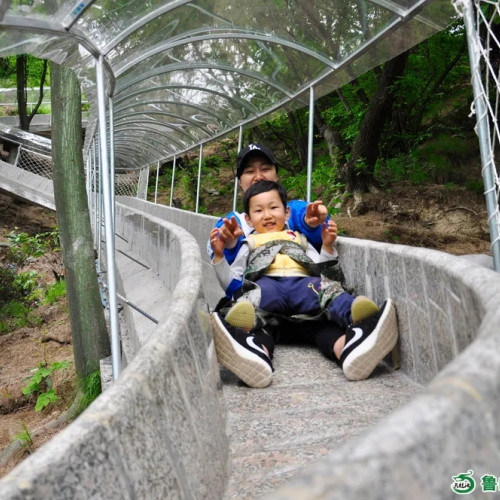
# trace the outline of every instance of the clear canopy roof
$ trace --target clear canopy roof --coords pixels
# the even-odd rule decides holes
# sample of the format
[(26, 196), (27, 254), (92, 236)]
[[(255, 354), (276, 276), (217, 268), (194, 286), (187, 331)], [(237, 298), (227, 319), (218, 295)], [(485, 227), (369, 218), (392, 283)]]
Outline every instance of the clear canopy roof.
[[(455, 13), (450, 0), (149, 0), (29, 0), (3, 0), (0, 4), (0, 56), (28, 53), (72, 67), (77, 75), (87, 98), (95, 104), (96, 58), (102, 56), (105, 64), (107, 92), (113, 99), (115, 159), (117, 167), (137, 168), (183, 152), (252, 122), (283, 106), (303, 106), (309, 102), (309, 87), (314, 87), (315, 96), (319, 97), (341, 86), (371, 68), (391, 58), (444, 28), (453, 20)], [(95, 134), (97, 112), (94, 104), (86, 141)]]

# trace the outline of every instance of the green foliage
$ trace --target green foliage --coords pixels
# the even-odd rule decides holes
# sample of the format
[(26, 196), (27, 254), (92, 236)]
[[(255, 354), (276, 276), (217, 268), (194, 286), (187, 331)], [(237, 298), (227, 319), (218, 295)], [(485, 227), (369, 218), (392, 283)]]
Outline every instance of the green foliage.
[(28, 380), (28, 384), (22, 388), (22, 393), (28, 397), (32, 395), (37, 396), (37, 401), (35, 407), (35, 411), (39, 411), (59, 399), (52, 386), (51, 376), (54, 371), (66, 369), (70, 366), (71, 362), (67, 361), (57, 361), (48, 366), (47, 363), (40, 363), (38, 367), (31, 370), (33, 374)]
[(17, 274), (13, 284), (15, 289), (19, 290), (22, 295), (26, 297), (31, 298), (33, 293), (38, 285), (37, 279), (39, 274), (35, 271), (31, 270), (30, 271), (22, 272)]
[(96, 370), (86, 377), (79, 382), (80, 388), (83, 394), (80, 400), (80, 412), (84, 411), (102, 392), (101, 381), (101, 375), (99, 370)]
[(30, 236), (25, 233), (18, 234), (11, 231), (9, 235), (11, 245), (7, 254), (7, 264), (0, 269), (0, 334), (8, 333), (18, 328), (29, 326), (40, 326), (44, 321), (36, 312), (35, 308), (43, 298), (46, 304), (52, 304), (65, 294), (65, 282), (59, 282), (50, 286), (45, 293), (39, 284), (39, 275), (33, 270), (18, 272), (17, 265), (22, 264), (29, 258), (36, 258), (49, 249), (58, 250), (59, 246), (58, 229), (51, 232), (44, 233), (34, 236)]
[(49, 249), (56, 251), (60, 249), (59, 236), (58, 228), (56, 227), (53, 231), (41, 233), (31, 236), (26, 233), (20, 233), (10, 232), (8, 236), (10, 243), (11, 260), (12, 260), (21, 266), (29, 257), (39, 257), (45, 253)]
[[(16, 56), (9, 56), (0, 59), (0, 81), (3, 87), (15, 87), (17, 79), (16, 74)], [(27, 66), (28, 70), (27, 79), (27, 87), (39, 87), (43, 68), (43, 59), (39, 59), (29, 54), (27, 56)], [(50, 66), (47, 70), (45, 82), (46, 87), (50, 85)]]
[(54, 283), (47, 288), (44, 293), (45, 297), (43, 302), (48, 305), (52, 305), (58, 301), (63, 297), (65, 297), (66, 293), (66, 284), (65, 280), (61, 280)]
[(483, 194), (484, 192), (484, 183), (482, 179), (478, 179), (476, 180), (470, 180), (466, 181), (465, 186), (467, 190), (474, 192), (478, 194)]
[(30, 311), (28, 306), (25, 303), (13, 300), (7, 303), (0, 309), (0, 334), (4, 334), (9, 332), (16, 328), (21, 328), (28, 325), (28, 316)]
[(39, 395), (35, 406), (35, 411), (40, 411), (51, 403), (52, 403), (58, 400), (60, 398), (54, 393), (56, 392), (52, 389), (46, 392)]
[(23, 448), (30, 454), (33, 450), (34, 443), (33, 441), (31, 432), (24, 421), (22, 421), (22, 431), (14, 435), (14, 439), (19, 440), (22, 444)]
[(19, 295), (18, 291), (14, 288), (14, 282), (16, 279), (16, 273), (15, 268), (12, 264), (8, 264), (8, 265), (0, 268), (0, 307), (12, 300), (16, 299)]
[(381, 159), (376, 163), (375, 170), (375, 179), (384, 186), (393, 182), (398, 182), (404, 180), (408, 180), (414, 184), (420, 184), (428, 180), (428, 175), (427, 170), (424, 165), (420, 164), (417, 160), (416, 155), (399, 155), (392, 158), (385, 159)]
[[(313, 169), (311, 183), (311, 189), (316, 195), (315, 199), (321, 199), (328, 208), (330, 213), (335, 212), (334, 205), (340, 202), (340, 197), (343, 184), (336, 182), (337, 172), (329, 160), (319, 160)], [(288, 199), (305, 199), (307, 194), (307, 173), (304, 169), (300, 174), (284, 176), (280, 179), (288, 194)]]

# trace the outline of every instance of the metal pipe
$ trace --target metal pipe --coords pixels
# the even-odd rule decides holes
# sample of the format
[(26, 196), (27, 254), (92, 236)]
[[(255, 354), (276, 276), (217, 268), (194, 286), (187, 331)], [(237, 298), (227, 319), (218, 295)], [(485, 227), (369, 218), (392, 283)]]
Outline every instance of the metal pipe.
[(94, 244), (97, 249), (97, 230), (98, 226), (97, 219), (98, 216), (97, 211), (97, 163), (96, 142), (94, 137), (93, 146), (93, 204), (94, 218), (93, 216), (94, 222)]
[(156, 177), (155, 190), (155, 194), (154, 203), (157, 204), (158, 192), (159, 173), (160, 165), (160, 161), (158, 161), (157, 164)]
[(307, 203), (311, 201), (312, 170), (313, 166), (313, 149), (314, 127), (314, 89), (311, 85), (310, 90), (309, 112), (308, 139), (308, 151), (307, 174), (307, 193), (306, 197)]
[(198, 172), (197, 187), (196, 204), (195, 213), (198, 213), (199, 209), (200, 188), (201, 184), (201, 171), (203, 152), (203, 144), (200, 145), (199, 162)]
[(99, 151), (98, 172), (99, 177), (98, 190), (98, 195), (96, 199), (98, 208), (97, 213), (98, 213), (96, 230), (97, 234), (97, 266), (98, 272), (101, 272), (103, 266), (101, 265), (102, 261), (102, 231), (103, 217), (102, 213), (103, 207), (103, 201), (102, 164), (103, 166), (102, 157), (102, 153), (103, 152)]
[[(235, 174), (234, 187), (233, 207), (233, 211), (237, 210), (236, 209), (238, 192), (238, 178)], [(239, 131), (238, 148), (237, 152), (238, 154), (242, 147), (243, 133), (243, 129), (241, 125), (240, 124)]]
[(113, 228), (115, 229), (116, 225), (115, 222), (115, 155), (114, 128), (114, 104), (113, 97), (109, 97), (108, 101), (109, 111), (109, 126), (110, 160), (110, 169), (111, 191), (111, 202), (112, 212)]
[[(463, 15), (467, 38), (470, 63), (472, 78), (472, 83), (476, 116), (476, 130), (479, 140), (482, 167), (482, 171), (487, 209), (494, 269), (500, 273), (500, 244), (498, 212), (499, 209), (496, 197), (494, 176), (493, 172), (494, 166), (494, 161), (489, 142), (490, 132), (487, 111), (484, 101), (484, 95), (481, 90), (480, 67), (480, 62), (474, 46), (474, 41), (479, 35), (475, 25), (471, 0), (462, 0)], [(495, 222), (495, 215), (497, 219)]]
[[(86, 160), (86, 184), (87, 198), (87, 202), (89, 210), (89, 216), (91, 213), (91, 200), (92, 178), (92, 169), (91, 152), (92, 151), (88, 150), (88, 154)], [(90, 218), (92, 222), (92, 218), (90, 217)]]
[(115, 248), (114, 231), (112, 221), (112, 206), (110, 171), (109, 167), (107, 142), (106, 137), (106, 103), (104, 69), (104, 59), (101, 54), (96, 60), (97, 94), (100, 148), (102, 160), (102, 173), (104, 201), (106, 248), (107, 274), (106, 272), (108, 294), (109, 314), (111, 337), (111, 346), (113, 379), (116, 381), (121, 371), (121, 354), (118, 324), (117, 289), (116, 284), (115, 261)]
[(170, 207), (172, 207), (173, 202), (174, 184), (175, 177), (176, 161), (176, 157), (174, 154), (173, 163), (172, 177), (171, 184), (170, 203)]

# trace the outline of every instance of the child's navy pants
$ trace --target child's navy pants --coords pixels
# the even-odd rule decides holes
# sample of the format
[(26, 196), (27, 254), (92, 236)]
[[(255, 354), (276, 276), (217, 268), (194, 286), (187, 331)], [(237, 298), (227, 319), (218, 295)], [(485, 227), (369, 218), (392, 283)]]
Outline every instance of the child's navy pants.
[[(261, 289), (261, 297), (260, 308), (266, 311), (288, 316), (299, 314), (305, 314), (318, 315), (322, 310), (319, 303), (318, 296), (321, 289), (321, 278), (317, 277), (274, 277), (262, 276), (256, 282)], [(328, 306), (330, 320), (343, 328), (347, 327), (352, 322), (351, 313), (351, 307), (354, 297), (345, 292), (334, 299)]]

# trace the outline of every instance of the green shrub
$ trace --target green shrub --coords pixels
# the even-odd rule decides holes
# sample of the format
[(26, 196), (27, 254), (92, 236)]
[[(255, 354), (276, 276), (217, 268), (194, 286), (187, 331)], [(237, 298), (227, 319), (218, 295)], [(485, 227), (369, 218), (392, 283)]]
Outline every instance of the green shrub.
[(14, 283), (17, 275), (13, 266), (7, 264), (7, 266), (0, 268), (0, 307), (14, 299), (19, 298), (19, 294), (18, 290), (14, 287)]
[(48, 305), (52, 305), (66, 295), (66, 284), (65, 280), (60, 280), (51, 285), (47, 289), (44, 293), (45, 297), (43, 302)]
[(96, 370), (88, 376), (80, 381), (79, 385), (83, 395), (80, 401), (80, 412), (84, 411), (102, 392), (101, 381), (101, 375), (99, 370)]
[(38, 234), (34, 236), (31, 236), (26, 233), (20, 233), (10, 232), (8, 236), (10, 243), (11, 260), (21, 266), (29, 257), (41, 257), (49, 248), (57, 252), (60, 248), (58, 227), (57, 227), (52, 231)]
[(24, 303), (17, 301), (11, 301), (3, 306), (0, 310), (0, 329), (1, 333), (7, 333), (15, 329), (24, 327), (28, 325), (28, 321), (29, 307)]
[(62, 370), (68, 368), (72, 362), (66, 361), (52, 363), (49, 367), (46, 363), (40, 363), (38, 367), (31, 370), (33, 374), (28, 380), (28, 384), (22, 389), (22, 393), (27, 396), (33, 395), (37, 396), (37, 401), (35, 407), (35, 411), (39, 411), (59, 399), (52, 386), (51, 374), (56, 370)]

